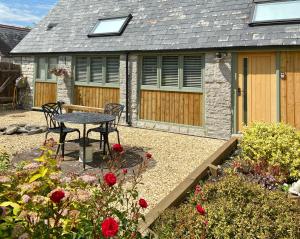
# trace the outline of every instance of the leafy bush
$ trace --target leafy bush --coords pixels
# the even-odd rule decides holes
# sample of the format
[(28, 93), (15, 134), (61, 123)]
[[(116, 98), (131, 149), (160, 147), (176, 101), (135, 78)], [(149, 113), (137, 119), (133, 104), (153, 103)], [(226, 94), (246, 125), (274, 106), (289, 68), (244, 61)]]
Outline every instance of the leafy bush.
[[(139, 199), (137, 187), (140, 181), (141, 173), (146, 169), (148, 158), (144, 162), (134, 174), (130, 176), (130, 182), (124, 186), (125, 180), (129, 178), (126, 170), (120, 168), (123, 152), (113, 152), (117, 156), (108, 163), (109, 171), (102, 175), (64, 176), (59, 169), (59, 163), (52, 157), (52, 153), (47, 147), (43, 147), (43, 154), (32, 163), (26, 165), (22, 168), (0, 175), (0, 238), (50, 238), (98, 238), (144, 238), (138, 231), (138, 223), (143, 217), (143, 212), (148, 203), (143, 199)], [(118, 149), (123, 148), (119, 145)]]
[(9, 162), (9, 155), (4, 151), (0, 149), (0, 172), (6, 170), (8, 168), (9, 164), (10, 160)]
[[(284, 192), (266, 190), (256, 183), (253, 183), (238, 175), (227, 175), (219, 181), (206, 183), (202, 189), (202, 193), (191, 197), (188, 201), (177, 208), (167, 210), (155, 223), (152, 228), (158, 235), (160, 239), (199, 238), (209, 238), (213, 239), (218, 238), (237, 238), (250, 239), (254, 238), (291, 239), (295, 239), (299, 238), (300, 216), (300, 209), (296, 202), (289, 199)], [(206, 228), (203, 228), (203, 224), (194, 209), (194, 201), (201, 201), (203, 206), (206, 210), (208, 223)]]
[[(242, 159), (251, 161), (259, 165), (258, 169), (268, 169), (269, 173), (287, 179), (289, 178), (293, 180), (300, 178), (300, 134), (292, 127), (282, 123), (255, 123), (250, 126), (245, 128), (240, 146), (242, 150), (241, 155)], [(265, 168), (260, 168), (261, 164), (265, 164)]]

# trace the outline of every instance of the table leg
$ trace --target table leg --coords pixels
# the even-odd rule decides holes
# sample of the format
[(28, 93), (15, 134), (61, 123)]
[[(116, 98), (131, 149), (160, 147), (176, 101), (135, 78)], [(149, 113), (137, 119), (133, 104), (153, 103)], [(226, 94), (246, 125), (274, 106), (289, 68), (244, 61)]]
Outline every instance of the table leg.
[(86, 124), (84, 124), (83, 127), (83, 167), (85, 171), (86, 157)]
[[(60, 129), (60, 131), (59, 142), (56, 153), (56, 157), (55, 157), (56, 159), (58, 155), (61, 147), (62, 145), (61, 146), (63, 139), (63, 128), (61, 124)], [(63, 156), (64, 158), (64, 155)]]
[(108, 149), (111, 159), (112, 158), (111, 147), (110, 149), (109, 140), (109, 136), (108, 138), (109, 134), (108, 130), (109, 124), (107, 121), (106, 126), (106, 131), (104, 135), (104, 148), (103, 153), (105, 156), (106, 152), (106, 147), (107, 145)]

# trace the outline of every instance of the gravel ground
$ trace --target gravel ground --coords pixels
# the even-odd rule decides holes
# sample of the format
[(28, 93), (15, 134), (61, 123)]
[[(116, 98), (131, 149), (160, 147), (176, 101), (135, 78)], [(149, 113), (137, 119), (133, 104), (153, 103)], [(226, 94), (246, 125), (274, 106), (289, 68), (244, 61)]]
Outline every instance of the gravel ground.
[[(152, 153), (155, 166), (149, 168), (143, 175), (143, 184), (139, 188), (140, 196), (147, 199), (151, 208), (162, 199), (207, 158), (224, 143), (224, 141), (212, 139), (175, 134), (150, 130), (124, 127), (120, 127), (121, 142), (127, 147), (136, 147), (141, 148)], [(44, 134), (40, 134), (31, 136), (23, 135), (14, 135), (10, 136), (0, 135), (0, 147), (12, 155), (26, 151), (40, 146), (44, 139)], [(17, 123), (30, 123), (36, 125), (45, 125), (44, 115), (39, 112), (31, 112), (11, 111), (13, 112), (0, 113), (0, 126), (6, 126)], [(115, 135), (110, 136), (110, 143), (117, 142)], [(69, 139), (73, 137), (75, 138), (78, 136), (74, 133), (69, 136)], [(53, 135), (56, 140), (58, 135)], [(71, 127), (77, 127), (74, 125), (68, 125)], [(96, 134), (91, 136), (97, 138)]]

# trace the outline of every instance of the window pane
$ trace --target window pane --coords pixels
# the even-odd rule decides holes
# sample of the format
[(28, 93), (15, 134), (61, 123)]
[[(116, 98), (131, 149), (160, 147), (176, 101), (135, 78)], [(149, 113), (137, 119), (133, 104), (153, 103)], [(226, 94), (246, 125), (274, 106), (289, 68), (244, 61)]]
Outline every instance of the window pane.
[(57, 57), (51, 57), (49, 58), (48, 59), (48, 74), (47, 78), (50, 80), (56, 80), (56, 76), (55, 75), (50, 73), (51, 70), (57, 67), (58, 61)]
[(85, 82), (87, 82), (87, 58), (85, 57), (79, 57), (77, 58), (76, 59), (76, 81)]
[(45, 80), (46, 74), (46, 58), (44, 57), (39, 57), (37, 63), (37, 79), (44, 80)]
[(106, 83), (118, 83), (119, 81), (119, 68), (120, 58), (118, 57), (107, 57), (106, 60), (106, 66), (107, 64), (106, 71), (107, 75), (106, 79)]
[(173, 86), (178, 87), (178, 57), (176, 56), (165, 56), (163, 57), (162, 58), (162, 86)]
[(157, 57), (153, 56), (155, 57), (144, 57), (143, 60), (143, 66), (142, 85), (157, 85)]
[(184, 63), (183, 86), (186, 87), (192, 87), (201, 88), (202, 86), (202, 57), (196, 56), (185, 56), (184, 59)]
[(281, 1), (283, 2), (278, 2), (264, 3), (256, 4), (253, 19), (254, 22), (265, 21), (286, 20), (296, 19), (300, 18), (300, 1)]
[(109, 19), (103, 20), (99, 20), (98, 24), (92, 33), (95, 34), (101, 34), (112, 33), (116, 33), (120, 32), (121, 29), (127, 18), (126, 16), (125, 18)]
[(91, 82), (95, 82), (99, 83), (102, 82), (102, 70), (103, 60), (100, 56), (99, 58), (91, 58)]

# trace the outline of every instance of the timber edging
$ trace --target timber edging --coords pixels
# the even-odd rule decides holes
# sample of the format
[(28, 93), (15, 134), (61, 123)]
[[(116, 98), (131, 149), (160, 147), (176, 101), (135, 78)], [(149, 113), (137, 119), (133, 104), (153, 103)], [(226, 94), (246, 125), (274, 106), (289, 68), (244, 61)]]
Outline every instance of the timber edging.
[(191, 173), (172, 191), (163, 199), (151, 210), (145, 215), (145, 220), (139, 224), (139, 232), (145, 232), (152, 223), (168, 208), (173, 206), (177, 206), (178, 204), (184, 200), (188, 192), (199, 183), (199, 181), (208, 175), (208, 170), (214, 170), (215, 167), (223, 162), (237, 147), (238, 141), (238, 137), (233, 137), (225, 143), (214, 153), (197, 168)]

